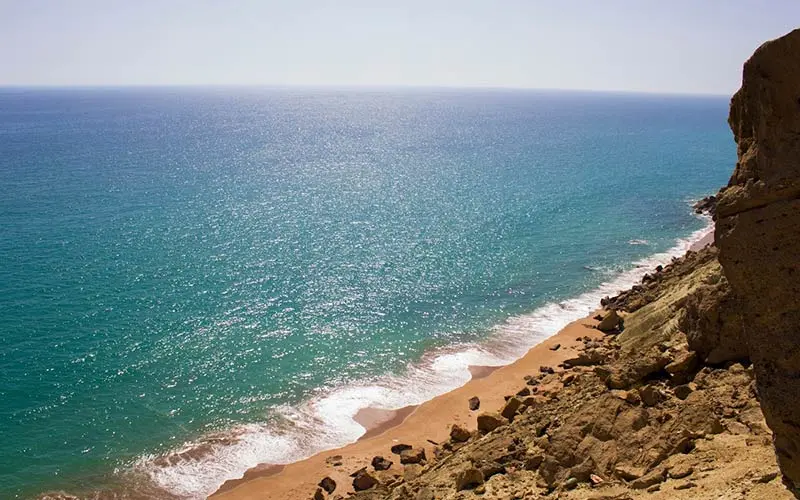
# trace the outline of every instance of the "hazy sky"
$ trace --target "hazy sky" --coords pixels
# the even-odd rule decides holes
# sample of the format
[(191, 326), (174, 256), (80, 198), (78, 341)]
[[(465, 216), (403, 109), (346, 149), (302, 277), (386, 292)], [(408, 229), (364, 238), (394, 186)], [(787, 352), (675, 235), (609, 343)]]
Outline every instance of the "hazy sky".
[(761, 42), (781, 35), (800, 24), (799, 0), (426, 0), (289, 0), (283, 1), (197, 0), (0, 0), (0, 85), (269, 84), (489, 86), (731, 94), (740, 84), (741, 64)]

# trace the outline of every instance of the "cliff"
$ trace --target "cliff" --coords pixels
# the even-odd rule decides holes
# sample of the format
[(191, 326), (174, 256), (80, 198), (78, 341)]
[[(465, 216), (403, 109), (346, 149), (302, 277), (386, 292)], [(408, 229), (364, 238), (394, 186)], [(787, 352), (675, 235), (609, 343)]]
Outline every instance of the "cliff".
[(719, 259), (736, 300), (741, 304), (741, 323), (747, 348), (754, 364), (759, 395), (767, 422), (774, 433), (774, 442), (780, 466), (789, 487), (800, 492), (800, 124), (800, 30), (796, 30), (780, 38), (763, 44), (744, 65), (742, 87), (732, 98), (729, 122), (738, 146), (738, 161), (728, 186), (721, 191), (718, 198), (716, 236), (719, 248)]

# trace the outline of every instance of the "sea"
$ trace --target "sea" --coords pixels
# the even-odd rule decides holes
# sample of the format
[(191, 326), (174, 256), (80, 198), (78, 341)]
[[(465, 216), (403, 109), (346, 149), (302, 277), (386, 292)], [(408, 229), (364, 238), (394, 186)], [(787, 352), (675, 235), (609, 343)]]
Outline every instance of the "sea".
[(420, 403), (469, 381), (469, 365), (502, 365), (598, 306), (600, 298), (630, 286), (652, 267), (682, 253), (710, 229), (711, 220), (694, 214), (690, 204), (726, 183), (735, 163), (735, 146), (726, 121), (729, 97), (492, 89), (390, 88), (145, 87), (141, 88), (0, 88), (0, 498), (34, 498), (46, 491), (64, 491), (87, 497), (199, 499), (258, 463), (285, 464), (355, 440), (366, 431), (352, 417), (365, 407), (393, 409)]

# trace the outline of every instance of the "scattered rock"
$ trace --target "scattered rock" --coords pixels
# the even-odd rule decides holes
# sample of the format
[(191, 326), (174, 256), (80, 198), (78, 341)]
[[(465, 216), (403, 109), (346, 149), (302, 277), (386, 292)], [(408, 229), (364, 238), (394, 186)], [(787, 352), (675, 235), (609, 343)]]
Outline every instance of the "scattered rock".
[(322, 488), (317, 488), (312, 498), (312, 500), (325, 500), (325, 496), (324, 496)]
[(646, 406), (655, 406), (664, 399), (663, 393), (655, 386), (651, 384), (639, 389), (639, 395), (643, 404)]
[(548, 366), (540, 366), (540, 368), (539, 369), (542, 374), (553, 374), (556, 372), (555, 371), (552, 367)]
[(329, 457), (326, 459), (326, 463), (330, 465), (335, 467), (343, 465), (343, 459), (342, 455), (336, 455)]
[(529, 396), (531, 393), (530, 389), (528, 387), (524, 387), (524, 388), (517, 392), (516, 395), (516, 396), (521, 397)]
[(675, 357), (675, 360), (665, 366), (665, 370), (672, 375), (683, 373), (690, 372), (696, 368), (698, 361), (696, 352), (682, 351)]
[(337, 485), (335, 481), (331, 478), (326, 476), (318, 484), (319, 488), (320, 487), (328, 493), (333, 493), (335, 490)]
[(484, 483), (484, 477), (480, 470), (473, 467), (470, 467), (458, 473), (455, 480), (456, 490), (460, 491), (462, 490), (474, 488)]
[(564, 488), (569, 490), (573, 489), (577, 487), (579, 482), (577, 478), (573, 477), (569, 477), (564, 483)]
[(664, 481), (665, 477), (664, 470), (659, 469), (651, 472), (635, 480), (631, 484), (631, 488), (636, 489), (646, 489), (658, 484)]
[(684, 490), (696, 487), (697, 485), (691, 481), (687, 481), (687, 482), (682, 483), (674, 487), (675, 490)]
[(715, 215), (718, 200), (715, 195), (710, 195), (696, 202), (693, 206), (694, 209), (697, 214), (707, 213), (712, 216)]
[(564, 365), (568, 367), (583, 366), (590, 366), (604, 364), (606, 359), (602, 352), (597, 349), (589, 349), (580, 353), (576, 356), (568, 359), (563, 362)]
[(643, 476), (647, 471), (643, 468), (625, 464), (618, 464), (614, 470), (615, 475), (623, 480), (630, 481), (638, 479)]
[(371, 475), (365, 470), (361, 470), (355, 477), (352, 484), (355, 491), (361, 491), (369, 489), (378, 484), (378, 482), (375, 477)]
[(413, 448), (404, 450), (400, 454), (400, 460), (401, 464), (418, 464), (426, 460), (425, 450), (422, 448)]
[(391, 451), (393, 454), (397, 454), (399, 455), (402, 451), (409, 450), (413, 447), (412, 446), (407, 444), (396, 444), (391, 447)]
[(517, 411), (522, 404), (520, 400), (515, 397), (511, 397), (506, 403), (501, 411), (502, 416), (509, 420), (513, 420), (514, 416), (515, 416)]
[(556, 344), (550, 347), (550, 350), (555, 351), (559, 350), (561, 346), (561, 344), (559, 343)]
[(507, 422), (500, 416), (502, 415), (492, 412), (486, 412), (478, 415), (477, 420), (477, 424), (478, 430), (484, 433), (488, 433), (505, 424)]
[(680, 464), (673, 467), (669, 469), (668, 476), (672, 479), (682, 479), (687, 477), (693, 473), (694, 469), (691, 465), (685, 464)]
[(465, 428), (458, 425), (453, 425), (450, 432), (450, 439), (456, 442), (465, 442), (469, 440), (472, 434)]
[(480, 407), (480, 399), (477, 396), (470, 398), (468, 402), (470, 411), (475, 411), (479, 409)]
[(393, 462), (387, 459), (382, 456), (374, 456), (371, 462), (372, 467), (377, 471), (386, 470), (392, 466)]

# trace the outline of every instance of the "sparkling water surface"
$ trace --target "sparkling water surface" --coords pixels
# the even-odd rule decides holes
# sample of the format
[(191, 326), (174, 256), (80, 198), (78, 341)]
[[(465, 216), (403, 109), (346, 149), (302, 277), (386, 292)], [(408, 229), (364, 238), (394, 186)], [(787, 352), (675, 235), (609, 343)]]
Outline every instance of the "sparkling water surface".
[[(3, 89), (0, 97), (0, 498), (30, 497), (49, 489), (80, 491), (113, 486), (132, 474), (180, 496), (199, 499), (258, 462), (280, 463), (353, 440), (363, 431), (350, 417), (363, 405), (397, 407), (418, 402), (467, 381), (467, 363), (506, 363), (576, 312), (564, 303), (614, 281), (638, 261), (667, 250), (708, 223), (692, 215), (689, 203), (725, 184), (735, 161), (735, 149), (726, 121), (728, 98), (505, 90), (172, 88), (168, 89)], [(181, 449), (198, 451), (190, 458), (163, 459)]]

